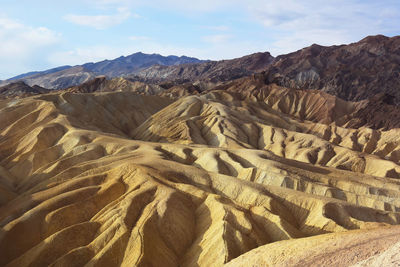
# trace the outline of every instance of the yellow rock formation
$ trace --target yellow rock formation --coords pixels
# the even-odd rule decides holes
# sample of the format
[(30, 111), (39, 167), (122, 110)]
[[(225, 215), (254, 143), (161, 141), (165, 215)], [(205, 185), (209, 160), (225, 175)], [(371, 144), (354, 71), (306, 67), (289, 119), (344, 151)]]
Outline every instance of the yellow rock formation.
[[(365, 128), (350, 128), (354, 120), (350, 115), (363, 104), (340, 101), (314, 92), (282, 95), (271, 89), (263, 96), (237, 94), (227, 91), (214, 91), (200, 95), (183, 97), (176, 100), (164, 97), (140, 95), (129, 92), (83, 94), (68, 92), (43, 95), (21, 99), (0, 101), (0, 266), (224, 266), (254, 266), (305, 263), (309, 266), (318, 262), (335, 265), (328, 257), (319, 257), (318, 248), (327, 253), (344, 253), (349, 260), (352, 254), (346, 248), (362, 247), (365, 242), (376, 242), (379, 253), (400, 241), (400, 229), (392, 226), (400, 223), (400, 165), (399, 128), (387, 131)], [(347, 260), (343, 266), (368, 260), (376, 252), (372, 248), (359, 254), (357, 261)], [(331, 247), (341, 245), (340, 251)], [(389, 241), (383, 245), (384, 235)]]

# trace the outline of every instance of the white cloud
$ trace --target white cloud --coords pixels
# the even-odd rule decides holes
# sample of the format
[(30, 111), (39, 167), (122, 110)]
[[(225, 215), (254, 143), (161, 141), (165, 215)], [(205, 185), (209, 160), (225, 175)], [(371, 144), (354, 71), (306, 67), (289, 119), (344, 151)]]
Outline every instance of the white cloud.
[[(173, 11), (189, 16), (196, 16), (200, 14), (215, 12), (227, 13), (233, 10), (232, 14), (241, 14), (240, 20), (252, 21), (265, 27), (265, 34), (266, 46), (271, 45), (270, 49), (278, 53), (286, 53), (305, 45), (309, 45), (313, 43), (328, 44), (348, 43), (356, 41), (366, 36), (380, 33), (385, 34), (397, 32), (400, 27), (400, 6), (397, 0), (384, 0), (380, 1), (370, 0), (333, 0), (329, 1), (315, 0), (249, 0), (245, 1), (233, 0), (205, 0), (201, 1), (171, 0), (155, 0), (151, 1), (141, 0), (86, 0), (110, 6), (115, 5), (134, 7), (147, 7)], [(218, 26), (212, 27), (203, 27), (213, 31), (227, 31), (226, 26)], [(203, 37), (203, 41), (222, 41), (220, 36)]]
[(2, 57), (13, 57), (15, 56), (10, 49), (25, 54), (29, 52), (38, 47), (54, 44), (54, 43), (58, 42), (60, 35), (45, 27), (31, 27), (5, 17), (0, 17), (0, 52), (2, 53)]
[(61, 35), (45, 27), (34, 27), (28, 26), (18, 21), (0, 15), (0, 74), (2, 79), (7, 78), (21, 71), (29, 71), (33, 61), (37, 59), (37, 53), (55, 45), (60, 41)]
[(111, 27), (122, 23), (132, 16), (132, 17), (137, 18), (141, 17), (137, 14), (131, 14), (130, 11), (124, 8), (119, 8), (117, 13), (112, 15), (83, 15), (69, 14), (63, 17), (65, 20), (78, 25), (91, 27), (100, 30), (106, 29)]

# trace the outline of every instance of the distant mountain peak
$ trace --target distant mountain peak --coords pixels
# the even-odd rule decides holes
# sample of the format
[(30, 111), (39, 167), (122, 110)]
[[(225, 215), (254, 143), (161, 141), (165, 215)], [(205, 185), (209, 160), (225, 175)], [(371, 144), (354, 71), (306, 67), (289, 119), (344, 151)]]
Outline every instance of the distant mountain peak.
[(92, 79), (100, 75), (104, 75), (111, 78), (131, 74), (154, 65), (168, 66), (192, 63), (201, 63), (203, 61), (196, 58), (184, 56), (164, 56), (157, 54), (146, 54), (142, 52), (138, 52), (127, 56), (123, 56), (110, 60), (107, 59), (103, 61), (86, 63), (82, 65), (72, 66), (65, 66), (40, 72), (33, 72), (17, 76), (6, 81), (3, 81), (3, 84), (8, 84), (13, 81), (17, 80), (21, 80), (25, 82), (29, 85), (37, 84), (45, 88), (58, 89), (66, 88), (72, 86), (77, 85)]

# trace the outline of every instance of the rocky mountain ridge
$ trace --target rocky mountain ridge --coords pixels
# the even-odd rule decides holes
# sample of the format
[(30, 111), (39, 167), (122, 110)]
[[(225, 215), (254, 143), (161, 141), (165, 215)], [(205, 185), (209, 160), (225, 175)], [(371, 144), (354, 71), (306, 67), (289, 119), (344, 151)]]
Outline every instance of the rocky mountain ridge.
[(391, 38), (381, 35), (369, 36), (358, 42), (347, 45), (333, 46), (326, 47), (318, 45), (313, 45), (292, 53), (285, 55), (278, 56), (265, 72), (268, 76), (269, 81), (285, 87), (299, 89), (312, 89), (321, 90), (346, 100), (358, 101), (372, 97), (376, 94), (385, 93), (392, 96), (396, 104), (400, 104), (400, 36), (396, 36)]
[(165, 57), (158, 54), (146, 54), (139, 52), (125, 57), (122, 56), (113, 60), (106, 60), (94, 63), (88, 63), (76, 66), (65, 66), (48, 70), (41, 72), (34, 72), (20, 75), (2, 82), (2, 85), (16, 81), (22, 81), (31, 86), (36, 85), (50, 89), (63, 89), (83, 83), (92, 79), (100, 75), (104, 75), (110, 78), (121, 76), (134, 73), (142, 69), (156, 64), (159, 65), (171, 65), (204, 62), (198, 59), (184, 56), (179, 57), (175, 56), (167, 56)]
[(143, 70), (133, 76), (127, 76), (132, 79), (151, 83), (172, 80), (178, 83), (187, 82), (194, 82), (199, 80), (210, 81), (215, 83), (227, 81), (260, 72), (265, 72), (267, 83), (274, 83), (284, 87), (298, 89), (311, 89), (320, 90), (337, 96), (345, 100), (358, 101), (370, 98), (377, 94), (383, 93), (393, 98), (393, 104), (400, 105), (400, 36), (388, 37), (381, 35), (369, 36), (358, 42), (346, 45), (332, 46), (322, 46), (315, 44), (295, 52), (273, 58), (269, 53), (259, 53), (232, 60), (188, 65), (184, 66), (154, 66)]
[(137, 53), (130, 56), (72, 67), (63, 67), (59, 70), (55, 69), (45, 72), (21, 77), (27, 84), (32, 86), (36, 84), (48, 89), (63, 89), (84, 83), (100, 75), (104, 75), (108, 77), (120, 77), (149, 84), (173, 83), (175, 84), (194, 83), (198, 82), (205, 83), (217, 84), (257, 73), (264, 72), (268, 83), (274, 83), (284, 87), (298, 89), (316, 89), (335, 95), (345, 100), (356, 101), (370, 98), (379, 93), (384, 93), (394, 98), (393, 103), (397, 105), (400, 101), (400, 37), (387, 37), (380, 35), (376, 36), (369, 36), (358, 42), (347, 45), (329, 46), (312, 45), (301, 50), (274, 58), (267, 52), (254, 54), (231, 60), (213, 61), (202, 62), (194, 58), (169, 56), (149, 55)]

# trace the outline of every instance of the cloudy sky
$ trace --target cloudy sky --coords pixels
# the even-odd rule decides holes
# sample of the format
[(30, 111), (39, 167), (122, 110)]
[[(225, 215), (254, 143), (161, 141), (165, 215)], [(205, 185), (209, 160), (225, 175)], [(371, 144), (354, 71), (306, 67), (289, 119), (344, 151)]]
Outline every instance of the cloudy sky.
[(382, 34), (392, 36), (400, 34), (400, 0), (394, 0), (263, 0), (207, 0), (197, 1), (171, 0), (78, 0), (61, 1), (41, 0), (1, 0), (0, 17), (0, 79), (5, 79), (28, 71), (41, 70), (63, 65), (73, 65), (113, 58), (138, 52), (194, 56), (203, 59), (227, 59), (261, 51), (270, 51), (274, 56), (290, 52), (315, 43), (323, 45), (343, 44), (357, 41), (368, 35)]

